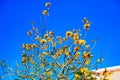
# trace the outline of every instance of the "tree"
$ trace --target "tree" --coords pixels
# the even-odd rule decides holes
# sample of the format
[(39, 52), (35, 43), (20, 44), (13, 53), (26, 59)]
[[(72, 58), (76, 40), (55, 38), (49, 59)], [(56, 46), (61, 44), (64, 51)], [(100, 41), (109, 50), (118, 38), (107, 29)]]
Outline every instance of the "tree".
[[(42, 25), (42, 28), (41, 33), (39, 32), (37, 26), (36, 28), (34, 24), (32, 21), (32, 26), (33, 28), (29, 31), (27, 33), (30, 37), (34, 43), (26, 43), (22, 44), (22, 57), (21, 62), (17, 64), (17, 67), (15, 71), (15, 75), (19, 78), (15, 80), (23, 79), (32, 80), (38, 79), (37, 80), (77, 80), (96, 80), (96, 73), (89, 68), (95, 65), (92, 64), (91, 65), (91, 60), (93, 57), (92, 50), (95, 47), (97, 39), (92, 41), (93, 45), (94, 46), (90, 46), (90, 44), (88, 44), (86, 38), (86, 33), (85, 34), (85, 35), (82, 35), (80, 29), (76, 30), (66, 31), (65, 36), (56, 36), (54, 32), (52, 31), (46, 31), (45, 33), (46, 23), (46, 18), (49, 14), (49, 9), (51, 5), (50, 1), (45, 4), (45, 6), (47, 9), (42, 11), (42, 13), (44, 17), (44, 25)], [(87, 32), (89, 29), (91, 25), (91, 21), (90, 23), (87, 18), (84, 18), (83, 20), (84, 24), (83, 29)], [(101, 58), (97, 60), (95, 64), (99, 63), (104, 59), (102, 58)]]

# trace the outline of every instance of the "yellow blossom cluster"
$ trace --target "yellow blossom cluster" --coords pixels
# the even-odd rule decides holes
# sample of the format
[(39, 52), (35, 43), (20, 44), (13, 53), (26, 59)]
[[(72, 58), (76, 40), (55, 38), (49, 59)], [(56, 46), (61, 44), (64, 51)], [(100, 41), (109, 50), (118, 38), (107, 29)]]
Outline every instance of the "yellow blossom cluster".
[(24, 63), (28, 61), (32, 61), (32, 57), (34, 56), (29, 56), (24, 54), (23, 52), (22, 54), (22, 58), (21, 62)]
[(23, 45), (21, 46), (27, 50), (29, 50), (33, 48), (36, 48), (38, 46), (35, 44), (21, 44)]
[(81, 39), (79, 40), (75, 40), (74, 43), (77, 44), (81, 45), (82, 46), (86, 44), (86, 41)]
[(79, 57), (80, 53), (81, 52), (76, 52), (73, 57), (75, 59)]
[(66, 34), (66, 38), (70, 37), (72, 34), (72, 32), (71, 31), (67, 31)]
[(75, 74), (75, 76), (74, 80), (79, 80), (80, 79), (80, 75), (79, 74)]
[(85, 45), (86, 50), (89, 51), (90, 51), (90, 45)]
[(42, 14), (44, 15), (48, 15), (48, 11), (47, 10), (43, 10)]
[(55, 55), (55, 57), (59, 57), (62, 53), (61, 50), (58, 50)]
[(50, 8), (51, 4), (52, 3), (48, 2), (45, 4), (46, 5), (44, 6), (48, 8), (45, 10), (43, 10), (42, 14), (46, 16), (50, 15), (49, 14), (48, 9)]
[(89, 28), (91, 24), (92, 23), (88, 21), (86, 17), (85, 17), (83, 21), (84, 23), (85, 21), (84, 28), (85, 30), (89, 30)]
[(91, 61), (90, 59), (86, 59), (85, 62), (86, 65), (89, 65)]
[(85, 68), (83, 67), (79, 69), (78, 73), (75, 73), (75, 75), (74, 80), (80, 80), (84, 79), (85, 80), (89, 80), (87, 76), (89, 73), (88, 68), (86, 66)]
[(80, 71), (82, 73), (85, 75), (88, 74), (88, 68), (81, 68)]
[(81, 35), (80, 35), (77, 33), (73, 33), (71, 36), (72, 39), (74, 40), (78, 40), (79, 39)]
[(45, 39), (41, 39), (40, 42), (41, 43), (45, 44), (47, 41)]
[(80, 46), (76, 46), (74, 49), (74, 51), (79, 51), (80, 50)]
[(40, 37), (38, 36), (37, 40), (41, 41), (39, 42), (45, 44), (47, 42), (52, 42), (53, 38), (52, 40), (53, 32), (51, 30), (50, 32), (46, 32), (46, 34), (44, 34), (44, 38), (42, 39), (38, 38)]
[(69, 37), (74, 40), (78, 40), (80, 38), (81, 34), (75, 33), (74, 33), (71, 31), (67, 31), (66, 34), (66, 39), (68, 39), (68, 37)]
[(91, 52), (83, 52), (83, 56), (81, 57), (86, 58), (91, 58), (93, 56), (89, 53)]
[(45, 7), (49, 8), (51, 5), (51, 3), (50, 2), (46, 2)]

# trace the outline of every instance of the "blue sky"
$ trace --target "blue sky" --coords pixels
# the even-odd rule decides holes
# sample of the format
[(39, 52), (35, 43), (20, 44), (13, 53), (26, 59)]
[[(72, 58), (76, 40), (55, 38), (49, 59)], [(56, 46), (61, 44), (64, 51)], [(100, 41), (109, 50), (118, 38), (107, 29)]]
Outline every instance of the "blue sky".
[[(82, 18), (87, 17), (92, 23), (90, 30), (88, 32), (87, 38), (89, 41), (96, 38), (96, 37), (100, 38), (94, 50), (93, 51), (95, 58), (98, 58), (100, 55), (100, 50), (104, 51), (103, 52), (103, 56), (105, 59), (103, 63), (99, 66), (104, 67), (115, 66), (120, 65), (120, 46), (119, 48), (120, 44), (119, 30), (120, 24), (120, 1), (118, 0), (49, 0), (52, 4), (52, 5), (50, 9), (50, 15), (47, 19), (47, 26), (46, 30), (54, 30), (57, 35), (64, 35), (65, 31), (68, 30), (76, 29), (81, 28), (83, 27)], [(29, 22), (34, 21), (38, 27), (39, 29), (40, 27), (40, 18), (42, 10), (45, 9), (44, 4), (48, 1), (46, 0), (0, 0), (0, 60), (4, 59), (8, 61), (8, 62), (13, 68), (17, 60), (18, 61), (19, 61), (21, 57), (21, 52), (20, 47), (22, 43), (26, 42), (30, 42), (30, 39), (26, 34), (27, 31), (32, 28), (31, 24)]]

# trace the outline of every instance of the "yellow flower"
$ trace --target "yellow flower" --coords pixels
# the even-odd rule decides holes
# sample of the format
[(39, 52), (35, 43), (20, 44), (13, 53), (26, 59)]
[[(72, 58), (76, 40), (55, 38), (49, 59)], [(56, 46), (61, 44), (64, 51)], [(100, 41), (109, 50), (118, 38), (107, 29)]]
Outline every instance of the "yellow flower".
[(55, 55), (55, 57), (58, 57), (62, 54), (60, 50), (59, 49)]
[(49, 37), (47, 38), (48, 42), (51, 42), (53, 40), (51, 39), (53, 38)]
[(67, 31), (66, 33), (66, 37), (73, 35), (72, 34), (72, 32), (71, 31)]
[(92, 57), (90, 53), (91, 52), (83, 52), (83, 56), (81, 57), (85, 58), (89, 58)]
[(28, 50), (30, 49), (29, 44), (25, 44), (25, 49)]
[(81, 72), (85, 75), (88, 73), (88, 68), (81, 68), (80, 71)]
[(87, 45), (85, 46), (86, 50), (90, 50), (90, 45)]
[(91, 24), (90, 23), (86, 23), (85, 22), (84, 27), (85, 30), (89, 30), (89, 28)]
[(79, 38), (79, 34), (77, 33), (75, 33), (71, 35), (71, 38), (75, 40), (78, 40)]
[(85, 45), (86, 43), (86, 41), (81, 39), (78, 41), (80, 45)]
[(32, 48), (36, 48), (37, 46), (37, 44), (33, 44), (32, 47)]
[(41, 43), (45, 43), (48, 42), (44, 39), (41, 39), (40, 42)]
[(76, 44), (80, 44), (81, 46), (86, 44), (86, 41), (81, 39), (79, 40), (74, 40), (75, 45)]
[(48, 11), (47, 10), (43, 10), (42, 14), (44, 15), (48, 15)]
[(67, 47), (63, 47), (65, 48), (62, 48), (61, 52), (64, 53), (66, 53)]
[(80, 54), (80, 52), (76, 52), (73, 57), (74, 59), (78, 58), (78, 57)]
[(76, 51), (80, 50), (80, 47), (78, 46), (77, 45), (74, 49), (74, 51)]
[(51, 4), (52, 3), (48, 2), (44, 5), (49, 8)]
[(46, 52), (42, 52), (41, 55), (42, 56), (48, 55), (47, 54)]
[(28, 58), (26, 57), (22, 57), (22, 61), (20, 62), (24, 63), (28, 61)]
[(74, 40), (74, 44), (79, 44), (79, 40)]
[(44, 38), (46, 38), (50, 35), (48, 34), (46, 34), (45, 33)]
[(65, 52), (66, 57), (67, 56), (70, 56), (70, 52), (66, 51), (68, 52)]
[(26, 33), (30, 36), (32, 36), (32, 30), (31, 30)]
[(75, 78), (78, 79), (80, 79), (80, 75), (79, 74), (75, 74)]
[(55, 47), (56, 46), (56, 42), (53, 42), (52, 40), (52, 47)]
[(89, 65), (90, 61), (88, 58), (86, 61), (85, 59), (85, 64), (88, 65)]
[(55, 57), (59, 57), (60, 55), (60, 53), (56, 53), (55, 56)]
[(33, 49), (33, 45), (29, 44), (24, 44), (21, 46), (27, 50), (31, 49), (32, 47)]

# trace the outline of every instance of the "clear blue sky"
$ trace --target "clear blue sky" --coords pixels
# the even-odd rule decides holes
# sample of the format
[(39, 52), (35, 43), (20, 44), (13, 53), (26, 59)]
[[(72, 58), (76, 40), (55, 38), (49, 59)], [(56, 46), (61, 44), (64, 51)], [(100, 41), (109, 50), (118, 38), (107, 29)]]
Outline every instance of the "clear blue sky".
[[(103, 52), (103, 57), (105, 57), (105, 59), (101, 66), (101, 67), (105, 67), (112, 66), (120, 65), (120, 38), (119, 34), (120, 30), (120, 1), (118, 0), (49, 0), (52, 4), (52, 5), (50, 9), (50, 15), (47, 19), (47, 30), (54, 30), (56, 34), (60, 35), (64, 35), (65, 31), (75, 29), (82, 28), (83, 24), (82, 21), (83, 17), (87, 17), (92, 23), (92, 25), (88, 33), (87, 38), (89, 40), (95, 39), (98, 36), (99, 40), (93, 52), (96, 58), (100, 56), (100, 52), (101, 48)], [(44, 3), (48, 1), (46, 0), (0, 0), (0, 60), (4, 59), (8, 61), (8, 63), (13, 67), (15, 64), (17, 59), (19, 61), (21, 57), (21, 52), (20, 47), (23, 42), (27, 42), (31, 41), (28, 39), (30, 39), (26, 34), (27, 31), (33, 27), (30, 24), (31, 20), (32, 22), (33, 20), (40, 29), (40, 19), (41, 13), (44, 8)]]

